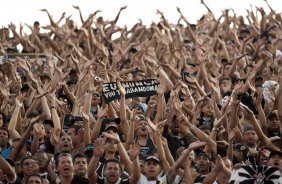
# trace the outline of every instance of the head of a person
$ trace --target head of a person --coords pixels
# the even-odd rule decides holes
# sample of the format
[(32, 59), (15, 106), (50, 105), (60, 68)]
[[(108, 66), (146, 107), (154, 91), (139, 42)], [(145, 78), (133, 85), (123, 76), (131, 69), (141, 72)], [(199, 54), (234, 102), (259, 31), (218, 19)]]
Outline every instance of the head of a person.
[(69, 134), (64, 134), (60, 137), (59, 142), (59, 151), (62, 152), (71, 153), (73, 148), (72, 138), (71, 138)]
[(280, 131), (280, 123), (276, 113), (274, 112), (269, 112), (267, 116), (267, 128), (271, 131), (275, 133), (281, 132)]
[(7, 146), (9, 139), (9, 133), (7, 129), (3, 127), (0, 127), (0, 147), (3, 148), (7, 147)]
[(146, 111), (145, 108), (147, 107), (142, 107), (146, 105), (145, 104), (140, 102), (134, 101), (132, 101), (129, 105), (129, 107), (132, 112), (134, 109), (137, 114), (141, 113), (139, 114), (141, 114), (145, 112)]
[[(220, 183), (224, 184), (228, 184), (230, 179), (230, 175), (229, 177), (226, 173), (223, 172), (221, 172), (218, 174), (217, 181)], [(223, 163), (227, 169), (231, 172), (232, 170), (232, 163), (230, 159), (226, 157), (224, 157), (223, 158), (222, 157)]]
[(147, 136), (149, 132), (148, 131), (148, 123), (145, 116), (142, 114), (137, 114), (136, 116), (138, 117), (137, 121), (135, 125), (135, 127), (136, 135), (141, 136)]
[(136, 80), (144, 80), (146, 78), (146, 74), (141, 70), (138, 69), (134, 71), (133, 74), (133, 79)]
[(38, 174), (35, 173), (28, 175), (26, 179), (26, 184), (43, 184), (43, 180), (41, 176)]
[(197, 169), (197, 171), (201, 174), (205, 174), (209, 173), (209, 172), (211, 165), (210, 157), (206, 154), (202, 152), (201, 152), (197, 154), (196, 153), (195, 165)]
[(71, 137), (72, 141), (72, 142), (74, 146), (81, 143), (83, 140), (83, 135), (82, 126), (78, 125), (74, 125), (74, 124), (67, 130), (67, 134)]
[(74, 173), (74, 175), (83, 176), (81, 177), (86, 176), (88, 167), (87, 166), (87, 159), (85, 155), (79, 153), (77, 154), (73, 157)]
[(49, 163), (49, 158), (46, 152), (42, 150), (38, 150), (35, 155), (37, 162), (38, 160), (39, 170), (43, 172), (47, 167)]
[(151, 180), (156, 180), (162, 168), (160, 164), (160, 160), (155, 156), (148, 156), (145, 160), (144, 164), (144, 168), (143, 169), (146, 176), (149, 182)]
[(34, 173), (38, 173), (39, 171), (39, 166), (37, 160), (36, 161), (35, 157), (31, 156), (27, 156), (23, 158), (21, 162), (21, 166), (23, 174), (25, 177), (29, 175)]
[(282, 167), (282, 152), (280, 151), (272, 151), (269, 156), (269, 165), (273, 167), (280, 168)]
[(234, 145), (233, 148), (233, 156), (239, 161), (243, 161), (247, 160), (247, 159), (249, 155), (249, 149), (246, 145), (239, 143), (238, 143)]
[(105, 154), (115, 154), (117, 150), (117, 144), (115, 144), (115, 142), (111, 139), (107, 139), (105, 143), (104, 151), (105, 149)]
[(247, 124), (249, 125), (247, 125), (244, 127), (243, 136), (245, 143), (248, 147), (250, 147), (254, 148), (256, 146), (258, 139), (258, 137), (256, 131), (254, 129), (253, 125)]
[(59, 174), (60, 178), (71, 178), (73, 176), (74, 168), (73, 162), (72, 160), (72, 156), (68, 153), (62, 153), (57, 157), (56, 162), (56, 167), (57, 171)]
[(228, 77), (224, 77), (220, 79), (219, 83), (221, 92), (224, 93), (231, 90), (231, 84), (232, 86), (231, 79)]
[(110, 159), (106, 161), (103, 169), (103, 173), (107, 183), (113, 184), (117, 182), (119, 179), (122, 173), (122, 168), (119, 160), (115, 159)]
[(255, 79), (255, 86), (256, 88), (261, 87), (262, 87), (263, 83), (264, 83), (264, 79), (262, 75), (257, 75)]
[(104, 131), (108, 133), (111, 132), (117, 133), (118, 131), (118, 125), (115, 123), (117, 122), (111, 121), (105, 125), (105, 130)]
[(35, 33), (39, 33), (40, 29), (40, 23), (37, 21), (35, 21), (33, 25), (33, 28)]
[(94, 91), (92, 95), (91, 105), (93, 106), (97, 106), (101, 101), (100, 94), (96, 91)]
[(214, 109), (212, 104), (210, 100), (204, 100), (201, 105), (200, 107), (201, 109), (201, 113), (203, 117), (213, 117)]
[(50, 138), (51, 137), (51, 133), (54, 127), (53, 122), (52, 120), (44, 120), (43, 125), (44, 125), (46, 134), (45, 133), (45, 138)]
[(168, 122), (168, 127), (170, 130), (172, 134), (177, 135), (179, 134), (180, 130), (180, 120), (176, 118), (178, 117), (175, 115), (174, 114), (171, 120), (171, 121)]
[(231, 63), (225, 63), (223, 67), (223, 76), (226, 76), (228, 73), (230, 69), (231, 65)]

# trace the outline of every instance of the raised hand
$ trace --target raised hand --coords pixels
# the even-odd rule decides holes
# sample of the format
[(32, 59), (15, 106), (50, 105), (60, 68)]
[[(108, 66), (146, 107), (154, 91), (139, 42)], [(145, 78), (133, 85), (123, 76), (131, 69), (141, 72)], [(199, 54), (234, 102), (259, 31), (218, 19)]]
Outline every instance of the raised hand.
[(99, 157), (103, 155), (104, 151), (104, 146), (105, 140), (103, 138), (99, 138), (95, 140), (93, 144), (94, 150), (93, 148), (93, 153), (94, 155)]
[(112, 133), (103, 132), (103, 135), (107, 138), (113, 140), (115, 144), (117, 144), (121, 142), (118, 134), (111, 132)]
[(107, 116), (108, 114), (108, 105), (105, 105), (105, 107), (100, 109), (98, 113), (97, 114), (97, 118), (100, 119), (101, 119)]
[(129, 151), (128, 149), (128, 153), (130, 157), (131, 158), (135, 158), (139, 155), (140, 149), (140, 144), (139, 146), (138, 142), (136, 142), (131, 145)]
[(124, 88), (119, 80), (117, 80), (117, 85), (119, 89), (119, 91), (121, 96), (125, 96), (126, 92), (125, 88)]
[(199, 141), (194, 142), (189, 145), (188, 149), (193, 150), (194, 150), (201, 147), (205, 146), (207, 143), (206, 142), (202, 142), (198, 140)]

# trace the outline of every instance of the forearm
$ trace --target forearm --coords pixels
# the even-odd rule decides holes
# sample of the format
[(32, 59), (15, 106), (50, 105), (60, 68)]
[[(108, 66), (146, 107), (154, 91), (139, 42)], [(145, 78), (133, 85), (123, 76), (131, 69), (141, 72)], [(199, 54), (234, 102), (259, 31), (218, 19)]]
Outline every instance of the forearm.
[(21, 137), (19, 133), (16, 130), (17, 119), (18, 119), (20, 108), (17, 104), (16, 106), (13, 113), (9, 123), (8, 126), (8, 130), (10, 135), (12, 139), (12, 140), (18, 138), (20, 138)]
[(32, 141), (31, 148), (31, 155), (36, 155), (34, 154), (38, 151), (39, 143), (39, 135), (35, 134)]
[(130, 159), (122, 143), (120, 141), (117, 145), (117, 148), (120, 156), (121, 162), (122, 163), (123, 163), (125, 167), (129, 174), (130, 175), (134, 172), (133, 168), (131, 166), (132, 164)]
[(202, 183), (205, 184), (213, 184), (216, 179), (218, 175), (218, 173), (220, 170), (221, 169), (214, 168), (204, 179)]
[(43, 111), (46, 115), (46, 119), (50, 120), (51, 118), (51, 113), (48, 105), (47, 100), (45, 96), (42, 96), (40, 100), (42, 109)]
[(57, 107), (51, 107), (52, 119), (54, 126), (54, 130), (56, 131), (57, 129), (57, 131), (61, 130), (60, 118), (59, 117), (57, 111)]
[(92, 132), (91, 138), (91, 142), (93, 142), (98, 138), (101, 128), (101, 120), (99, 117), (96, 123)]
[(5, 174), (8, 180), (8, 182), (12, 182), (16, 180), (16, 173), (15, 171), (5, 159), (0, 155), (0, 167), (4, 176)]
[(164, 110), (165, 112), (164, 107), (165, 109), (164, 104), (164, 94), (158, 94), (157, 109), (157, 111), (154, 122), (159, 122), (163, 120)]

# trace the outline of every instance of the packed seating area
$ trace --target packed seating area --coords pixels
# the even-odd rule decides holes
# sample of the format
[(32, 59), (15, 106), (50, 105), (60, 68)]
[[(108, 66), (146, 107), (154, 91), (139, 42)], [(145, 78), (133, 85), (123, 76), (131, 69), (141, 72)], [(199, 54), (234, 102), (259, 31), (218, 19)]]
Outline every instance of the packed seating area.
[[(117, 26), (119, 15), (128, 8), (121, 7), (115, 19), (110, 21), (99, 15), (100, 9), (85, 17), (79, 6), (73, 6), (74, 15), (80, 16), (81, 22), (75, 22), (64, 12), (59, 20), (54, 20), (48, 10), (42, 9), (42, 13), (49, 17), (50, 23), (47, 27), (40, 25), (40, 20), (35, 20), (33, 25), (20, 25), (19, 29), (12, 23), (3, 27), (0, 31), (0, 184), (82, 184), (86, 183), (111, 184), (186, 184), (201, 183), (208, 184), (249, 183), (282, 184), (282, 16), (268, 4), (269, 12), (260, 7), (247, 10), (245, 16), (239, 16), (231, 9), (223, 10), (221, 17), (216, 17), (203, 0), (201, 2), (208, 12), (201, 17), (196, 24), (191, 24), (180, 7), (175, 10), (179, 15), (179, 22), (172, 23), (167, 20), (164, 12), (157, 10), (160, 20), (150, 25), (143, 25), (142, 19), (131, 28)], [(23, 30), (26, 26), (32, 31), (28, 36)]]

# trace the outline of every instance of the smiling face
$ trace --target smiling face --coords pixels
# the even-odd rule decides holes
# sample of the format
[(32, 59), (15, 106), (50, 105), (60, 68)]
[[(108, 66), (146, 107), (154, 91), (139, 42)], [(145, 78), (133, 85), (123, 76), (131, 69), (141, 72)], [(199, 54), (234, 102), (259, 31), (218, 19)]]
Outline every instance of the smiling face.
[(206, 104), (202, 105), (201, 109), (201, 113), (202, 112), (204, 117), (212, 117), (213, 115), (214, 110), (212, 104), (209, 102), (203, 102)]

